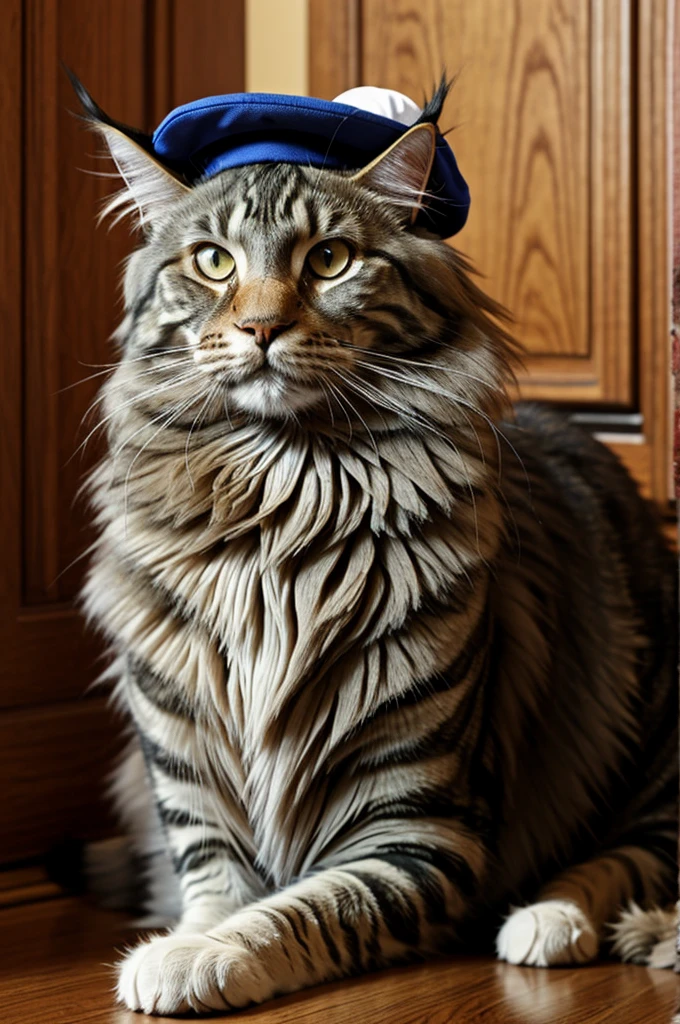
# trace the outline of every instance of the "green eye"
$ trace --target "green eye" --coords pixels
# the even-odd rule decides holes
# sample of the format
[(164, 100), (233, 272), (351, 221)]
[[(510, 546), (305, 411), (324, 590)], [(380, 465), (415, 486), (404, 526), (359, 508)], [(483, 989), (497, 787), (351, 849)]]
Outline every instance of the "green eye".
[(341, 239), (330, 239), (319, 243), (312, 248), (307, 256), (307, 264), (314, 275), (320, 278), (327, 279), (336, 278), (346, 270), (352, 261), (353, 255), (349, 245)]
[(235, 261), (231, 254), (226, 250), (218, 246), (206, 245), (198, 249), (194, 256), (195, 267), (205, 277), (215, 281), (223, 281), (230, 277), (235, 268)]

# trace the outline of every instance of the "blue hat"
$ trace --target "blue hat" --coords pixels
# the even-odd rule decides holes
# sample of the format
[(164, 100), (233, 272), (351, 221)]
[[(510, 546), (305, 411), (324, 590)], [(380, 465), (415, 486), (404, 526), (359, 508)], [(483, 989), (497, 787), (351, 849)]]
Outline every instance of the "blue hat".
[[(151, 137), (153, 149), (159, 160), (180, 171), (191, 181), (211, 177), (226, 169), (254, 163), (283, 162), (336, 170), (360, 169), (378, 156), (408, 130), (408, 124), (345, 103), (306, 97), (260, 93), (237, 93), (200, 99), (170, 111)], [(432, 196), (419, 212), (416, 223), (445, 238), (457, 233), (465, 224), (470, 204), (469, 189), (459, 170), (452, 149), (437, 130), (435, 157), (426, 190)]]

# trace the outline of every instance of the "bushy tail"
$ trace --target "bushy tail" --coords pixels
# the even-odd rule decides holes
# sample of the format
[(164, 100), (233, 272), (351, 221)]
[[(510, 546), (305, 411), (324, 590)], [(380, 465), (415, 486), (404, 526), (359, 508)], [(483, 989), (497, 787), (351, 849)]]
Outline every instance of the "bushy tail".
[(676, 906), (665, 909), (655, 908), (644, 910), (634, 903), (630, 904), (628, 909), (622, 912), (619, 920), (613, 927), (614, 934), (613, 951), (625, 961), (641, 964), (653, 968), (675, 968), (678, 955), (678, 928), (680, 921), (680, 901)]
[(150, 788), (141, 750), (136, 742), (132, 742), (112, 777), (110, 793), (117, 817), (126, 835), (88, 843), (65, 843), (53, 852), (48, 869), (52, 879), (72, 892), (89, 895), (103, 908), (129, 911), (141, 927), (163, 927), (176, 921), (180, 914), (181, 903), (179, 884), (168, 852), (162, 825)]

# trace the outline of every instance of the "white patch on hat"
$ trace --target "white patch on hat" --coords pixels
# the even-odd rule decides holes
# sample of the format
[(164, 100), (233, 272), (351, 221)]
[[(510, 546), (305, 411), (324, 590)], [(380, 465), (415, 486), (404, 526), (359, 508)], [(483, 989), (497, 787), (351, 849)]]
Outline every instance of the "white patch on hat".
[(383, 116), (399, 122), (408, 127), (415, 123), (422, 111), (409, 97), (394, 90), (368, 86), (361, 86), (346, 91), (334, 98), (333, 102), (341, 103)]

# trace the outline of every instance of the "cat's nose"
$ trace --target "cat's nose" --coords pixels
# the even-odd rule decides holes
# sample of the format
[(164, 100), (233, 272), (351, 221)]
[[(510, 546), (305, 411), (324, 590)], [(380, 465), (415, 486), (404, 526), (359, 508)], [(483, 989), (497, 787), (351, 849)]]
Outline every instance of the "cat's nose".
[(287, 322), (273, 323), (269, 321), (263, 321), (252, 320), (235, 324), (240, 330), (253, 336), (256, 345), (257, 345), (265, 351), (275, 339), (294, 325), (294, 321)]

